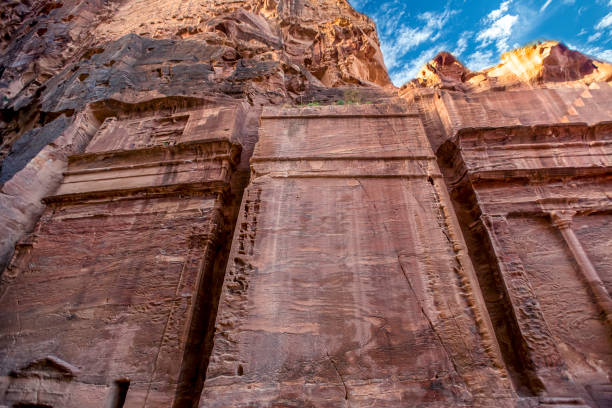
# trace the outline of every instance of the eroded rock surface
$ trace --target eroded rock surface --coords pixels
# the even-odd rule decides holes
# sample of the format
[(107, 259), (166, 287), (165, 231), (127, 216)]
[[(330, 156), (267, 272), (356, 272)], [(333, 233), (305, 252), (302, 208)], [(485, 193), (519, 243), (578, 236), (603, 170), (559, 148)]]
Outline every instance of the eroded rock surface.
[(473, 72), (466, 68), (453, 56), (446, 52), (442, 52), (420, 70), (416, 78), (404, 86), (405, 88), (424, 87), (442, 88), (469, 91), (479, 91), (491, 89), (502, 90), (519, 87), (534, 87), (549, 86), (554, 84), (575, 81), (589, 85), (595, 82), (608, 82), (612, 80), (612, 64), (590, 58), (577, 51), (571, 50), (563, 44), (555, 41), (548, 41), (523, 47), (503, 54), (499, 65), (479, 72)]
[(429, 406), (469, 405), (512, 406), (513, 395), (477, 288), (476, 283), (440, 174), (426, 139), (418, 113), (394, 104), (356, 107), (329, 107), (305, 109), (267, 109), (263, 112), (258, 145), (252, 160), (253, 176), (245, 194), (223, 290), (213, 350), (200, 407), (293, 405), (325, 407), (360, 406), (396, 407), (414, 400)]
[[(0, 46), (0, 146), (2, 199), (9, 204), (3, 222), (9, 232), (3, 239), (0, 255), (0, 269), (5, 266), (12, 252), (10, 248), (31, 229), (41, 212), (38, 201), (48, 192), (33, 195), (23, 203), (15, 203), (11, 191), (31, 188), (29, 184), (45, 184), (50, 191), (56, 188), (65, 160), (57, 158), (65, 152), (78, 152), (74, 148), (54, 141), (64, 132), (68, 132), (78, 113), (86, 110), (89, 103), (110, 100), (145, 105), (151, 101), (166, 98), (180, 99), (183, 106), (206, 103), (216, 106), (246, 102), (253, 107), (247, 118), (249, 128), (244, 145), (247, 156), (240, 168), (245, 180), (248, 175), (248, 158), (257, 136), (257, 117), (263, 104), (303, 103), (330, 98), (328, 89), (350, 85), (367, 87), (379, 94), (373, 98), (387, 97), (392, 88), (382, 60), (374, 25), (368, 18), (356, 12), (343, 0), (297, 2), (227, 1), (172, 2), (134, 1), (115, 2), (67, 0), (63, 2), (10, 2), (2, 15), (3, 40)], [(51, 153), (57, 164), (54, 169), (44, 168), (26, 186), (19, 173), (27, 170), (28, 163), (41, 160)], [(331, 100), (343, 99), (343, 90), (331, 94)]]
[(504, 54), (502, 65), (472, 73), (453, 56), (442, 52), (399, 92), (388, 82), (373, 23), (342, 0), (213, 0), (31, 1), (8, 1), (0, 14), (0, 272), (0, 407), (88, 407), (440, 407), (603, 408), (612, 406), (611, 189), (612, 67), (550, 41)]

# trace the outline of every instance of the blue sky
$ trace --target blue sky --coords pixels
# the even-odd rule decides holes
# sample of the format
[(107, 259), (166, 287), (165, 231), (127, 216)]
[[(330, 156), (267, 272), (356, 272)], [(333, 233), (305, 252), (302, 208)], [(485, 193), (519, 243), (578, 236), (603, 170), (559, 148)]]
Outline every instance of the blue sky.
[(592, 57), (610, 62), (612, 58), (612, 0), (418, 0), (348, 0), (355, 9), (370, 16), (376, 22), (385, 62), (395, 85), (399, 86), (415, 77), (419, 68), (434, 57), (440, 51), (450, 51), (472, 70), (479, 70), (499, 63), (501, 53), (537, 40), (557, 40)]

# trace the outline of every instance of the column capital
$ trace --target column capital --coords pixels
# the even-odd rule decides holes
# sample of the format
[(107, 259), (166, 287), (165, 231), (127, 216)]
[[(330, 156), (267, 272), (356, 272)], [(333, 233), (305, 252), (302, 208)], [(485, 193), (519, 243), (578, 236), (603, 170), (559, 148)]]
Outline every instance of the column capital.
[(554, 226), (560, 229), (565, 229), (570, 228), (572, 224), (573, 218), (576, 214), (576, 211), (570, 210), (553, 210), (555, 211), (550, 211), (549, 215), (550, 215), (552, 222)]

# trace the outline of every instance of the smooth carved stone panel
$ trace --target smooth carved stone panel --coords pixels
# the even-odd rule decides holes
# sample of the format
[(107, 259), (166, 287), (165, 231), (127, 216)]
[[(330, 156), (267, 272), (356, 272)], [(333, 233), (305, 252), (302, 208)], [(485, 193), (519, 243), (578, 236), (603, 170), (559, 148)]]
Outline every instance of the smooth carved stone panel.
[[(200, 352), (210, 341), (209, 328), (214, 320), (225, 258), (226, 215), (232, 213), (226, 203), (233, 169), (238, 160), (241, 146), (231, 141), (238, 136), (240, 108), (194, 110), (167, 116), (158, 111), (132, 112), (108, 123), (94, 136), (91, 147), (84, 153), (71, 156), (63, 182), (56, 194), (45, 198), (48, 205), (32, 236), (18, 246), (16, 254), (2, 278), (0, 299), (0, 403), (44, 404), (72, 408), (87, 406), (113, 406), (118, 386), (127, 392), (126, 406), (167, 407), (187, 406), (200, 393), (202, 373), (208, 356)], [(41, 359), (53, 362), (57, 358), (62, 361), (61, 366), (80, 367), (57, 384), (54, 365), (45, 375), (45, 381), (38, 383), (25, 369)], [(163, 137), (174, 141), (158, 143)]]
[[(254, 160), (269, 158), (275, 161), (302, 158), (348, 159), (371, 158), (383, 159), (397, 157), (433, 157), (419, 117), (416, 111), (407, 112), (402, 105), (363, 105), (355, 107), (345, 106), (330, 106), (308, 109), (286, 109), (278, 114), (270, 108), (263, 111), (260, 132), (260, 139), (255, 149)], [(407, 134), (418, 134), (424, 137), (408, 138)]]
[[(206, 250), (207, 241), (215, 232), (215, 196), (196, 196), (180, 199), (172, 197), (80, 204), (47, 209), (31, 242), (20, 247), (11, 265), (3, 276), (0, 297), (0, 376), (27, 365), (32, 360), (52, 355), (81, 368), (72, 382), (74, 388), (67, 387), (61, 395), (53, 396), (41, 392), (40, 402), (63, 407), (103, 406), (109, 387), (116, 379), (129, 378), (131, 382), (126, 406), (167, 407), (171, 405), (180, 370), (190, 316), (200, 271), (202, 255)], [(13, 402), (37, 402), (23, 398), (25, 392), (33, 390), (24, 386), (12, 390)]]
[[(567, 123), (585, 123), (590, 125), (609, 120), (612, 116), (612, 85), (605, 82), (586, 84), (561, 84), (556, 87), (529, 89), (507, 90), (503, 92), (493, 91), (466, 94), (462, 92), (440, 91), (435, 98), (435, 109), (437, 110), (447, 138), (453, 137), (456, 132), (462, 129), (487, 128), (500, 128), (521, 125), (525, 126)], [(435, 149), (444, 142), (436, 137), (431, 140)]]
[[(244, 407), (285, 406), (322, 407), (355, 406), (397, 407), (405, 404), (436, 407), (453, 405), (478, 406), (512, 406), (513, 395), (490, 328), (454, 218), (450, 215), (444, 187), (417, 117), (404, 110), (389, 112), (386, 106), (327, 108), (295, 110), (263, 110), (259, 144), (253, 159), (254, 178), (245, 193), (228, 265), (217, 319), (215, 340), (200, 407)], [(410, 169), (411, 174), (402, 174), (401, 168)]]
[[(519, 254), (542, 310), (546, 322), (554, 336), (557, 347), (567, 365), (573, 381), (583, 386), (609, 383), (608, 374), (612, 367), (612, 340), (609, 333), (610, 328), (606, 323), (591, 294), (588, 286), (581, 274), (559, 231), (545, 218), (510, 217), (508, 221), (511, 227), (513, 245)], [(592, 241), (584, 241), (584, 246), (596, 252), (598, 248), (591, 245), (597, 243)], [(595, 216), (601, 222), (605, 222), (604, 216)], [(591, 226), (598, 229), (606, 224), (602, 224)], [(609, 245), (602, 255), (609, 252)]]
[(608, 290), (612, 295), (612, 251), (609, 249), (612, 248), (612, 214), (592, 214), (587, 216), (576, 216), (573, 220), (573, 228), (578, 238), (582, 244), (587, 254)]

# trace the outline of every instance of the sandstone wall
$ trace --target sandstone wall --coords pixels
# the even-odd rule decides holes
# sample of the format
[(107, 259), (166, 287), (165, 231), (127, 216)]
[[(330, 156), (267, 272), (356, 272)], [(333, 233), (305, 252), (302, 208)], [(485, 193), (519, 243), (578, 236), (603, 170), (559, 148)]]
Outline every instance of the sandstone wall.
[(252, 162), (253, 177), (244, 195), (221, 298), (214, 345), (200, 407), (251, 406), (366, 406), (393, 407), (409, 404), (428, 406), (469, 405), (512, 406), (513, 394), (498, 351), (482, 299), (442, 181), (417, 112), (398, 105), (365, 105), (357, 107), (330, 107), (302, 109), (265, 109), (262, 115), (259, 140)]
[[(161, 99), (175, 99), (176, 104), (186, 106), (194, 104), (220, 106), (246, 103), (250, 105), (244, 138), (245, 158), (241, 167), (243, 186), (248, 175), (248, 160), (257, 136), (257, 121), (262, 104), (305, 103), (330, 97), (328, 90), (348, 85), (372, 89), (374, 94), (388, 96), (381, 87), (391, 87), (380, 52), (374, 24), (366, 17), (354, 11), (345, 0), (325, 0), (265, 2), (257, 0), (184, 2), (180, 1), (124, 1), (66, 0), (62, 1), (9, 2), (0, 19), (3, 37), (0, 41), (0, 200), (5, 210), (0, 216), (0, 226), (10, 232), (0, 240), (0, 270), (6, 266), (16, 242), (31, 232), (42, 211), (39, 200), (57, 189), (68, 155), (82, 152), (91, 135), (87, 129), (99, 126), (94, 117), (82, 118), (91, 103), (146, 105)], [(342, 99), (343, 90), (332, 95), (331, 100)], [(74, 131), (85, 134), (72, 142)]]
[[(590, 406), (606, 406), (610, 404), (611, 383), (609, 377), (611, 358), (610, 326), (612, 313), (609, 280), (608, 246), (610, 241), (610, 179), (606, 175), (610, 168), (610, 127), (609, 123), (589, 127), (585, 124), (477, 129), (464, 129), (440, 147), (438, 154), (481, 284), (505, 359), (519, 391), (525, 395), (545, 394), (573, 399), (579, 396)], [(573, 219), (579, 220), (579, 236), (574, 232)]]
[(3, 4), (0, 25), (0, 407), (391, 407), (408, 406), (437, 407), (604, 408), (612, 405), (611, 203), (612, 67), (550, 41), (505, 54), (499, 66), (473, 73), (446, 52), (424, 66), (415, 80), (398, 90), (389, 83), (373, 23), (343, 0), (218, 0), (24, 1)]
[(65, 407), (112, 406), (121, 387), (127, 387), (126, 406), (186, 406), (199, 392), (211, 339), (207, 328), (213, 324), (223, 275), (226, 248), (233, 222), (231, 207), (231, 175), (239, 156), (240, 146), (234, 143), (243, 115), (241, 108), (217, 108), (130, 113), (120, 112), (104, 121), (84, 153), (72, 156), (58, 193), (46, 198), (47, 207), (33, 234), (19, 245), (11, 263), (3, 276), (0, 297), (0, 341), (1, 393), (3, 403), (40, 404)]

